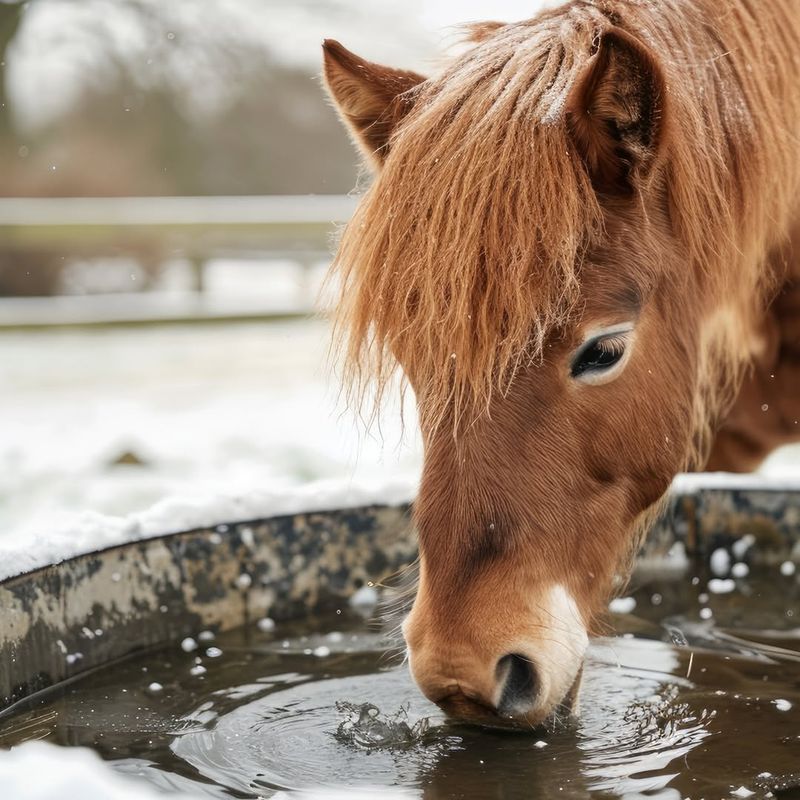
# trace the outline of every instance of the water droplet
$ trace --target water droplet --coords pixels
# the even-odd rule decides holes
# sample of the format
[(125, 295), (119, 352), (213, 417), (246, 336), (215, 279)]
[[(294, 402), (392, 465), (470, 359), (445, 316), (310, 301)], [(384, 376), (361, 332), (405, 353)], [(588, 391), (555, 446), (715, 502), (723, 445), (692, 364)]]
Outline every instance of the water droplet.
[(182, 640), (181, 645), (182, 650), (187, 653), (192, 652), (197, 649), (198, 646), (196, 641), (192, 637), (187, 637)]
[(680, 629), (673, 627), (669, 626), (667, 629), (670, 635), (671, 640), (676, 646), (681, 647), (688, 647), (688, 642), (684, 634)]
[(211, 646), (206, 651), (206, 656), (210, 658), (216, 658), (222, 656), (223, 652), (220, 648)]

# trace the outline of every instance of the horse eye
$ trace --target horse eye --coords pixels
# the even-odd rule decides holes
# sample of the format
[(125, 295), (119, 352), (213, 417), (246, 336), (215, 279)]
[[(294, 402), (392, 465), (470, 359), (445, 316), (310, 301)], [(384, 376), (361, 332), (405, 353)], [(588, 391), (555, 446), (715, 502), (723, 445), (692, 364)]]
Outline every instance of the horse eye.
[(603, 337), (598, 337), (590, 341), (581, 349), (572, 362), (571, 371), (571, 377), (577, 378), (587, 373), (598, 373), (608, 370), (619, 362), (624, 355), (626, 342), (624, 338), (618, 335), (611, 335)]

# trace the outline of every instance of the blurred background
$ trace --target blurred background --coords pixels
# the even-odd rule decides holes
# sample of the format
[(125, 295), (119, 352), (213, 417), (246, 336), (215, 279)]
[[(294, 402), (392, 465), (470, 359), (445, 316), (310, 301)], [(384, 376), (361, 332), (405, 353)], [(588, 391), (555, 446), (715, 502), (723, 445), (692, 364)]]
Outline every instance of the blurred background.
[(412, 409), (402, 428), (396, 407), (387, 408), (381, 427), (368, 434), (338, 400), (338, 381), (327, 368), (328, 322), (315, 306), (336, 230), (352, 213), (354, 186), (369, 180), (323, 92), (319, 75), (322, 38), (333, 36), (369, 59), (427, 72), (459, 41), (458, 25), (469, 20), (526, 18), (546, 3), (532, 0), (193, 0), (0, 0), (0, 537), (66, 530), (88, 515), (127, 515), (172, 496), (192, 501), (292, 486), (321, 478), (416, 474), (421, 460)]
[(325, 96), (319, 77), (322, 38), (333, 36), (369, 59), (423, 71), (434, 69), (466, 20), (525, 18), (543, 3), (508, 0), (488, 2), (317, 0), (0, 0), (0, 538), (67, 531), (98, 515), (125, 516), (171, 496), (191, 502), (295, 485), (322, 478), (371, 479), (417, 472), (420, 458), (412, 409), (402, 429), (397, 408), (387, 408), (380, 430), (367, 431), (338, 401), (338, 381), (328, 366), (329, 325), (316, 304), (337, 227), (350, 217), (360, 162)]

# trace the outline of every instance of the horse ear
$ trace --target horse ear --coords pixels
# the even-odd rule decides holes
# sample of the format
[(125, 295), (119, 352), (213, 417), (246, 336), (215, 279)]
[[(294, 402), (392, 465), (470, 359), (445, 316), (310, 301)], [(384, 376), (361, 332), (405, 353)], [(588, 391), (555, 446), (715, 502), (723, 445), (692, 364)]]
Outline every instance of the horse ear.
[(628, 195), (650, 175), (663, 147), (665, 135), (665, 81), (663, 73), (653, 54), (633, 36), (617, 28), (613, 28), (601, 34), (594, 52), (571, 92), (566, 105), (567, 119), (573, 139), (586, 164), (597, 192), (607, 194)]
[(383, 163), (388, 152), (390, 138), (397, 125), (413, 106), (413, 99), (409, 92), (424, 81), (424, 77), (414, 72), (397, 70), (369, 62), (353, 54), (336, 41), (328, 39), (323, 43), (324, 61), (324, 75), (328, 90), (342, 119), (350, 131), (356, 144), (378, 168)]

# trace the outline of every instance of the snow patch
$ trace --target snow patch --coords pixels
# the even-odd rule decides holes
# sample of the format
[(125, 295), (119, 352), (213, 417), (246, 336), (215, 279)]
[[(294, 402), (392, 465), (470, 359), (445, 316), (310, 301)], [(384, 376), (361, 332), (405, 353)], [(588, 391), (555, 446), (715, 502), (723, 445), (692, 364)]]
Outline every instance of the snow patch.
[(733, 592), (736, 588), (736, 582), (732, 579), (724, 579), (717, 578), (709, 580), (708, 587), (709, 591), (714, 594), (725, 594)]
[(783, 576), (789, 577), (794, 575), (796, 571), (796, 565), (791, 561), (784, 561), (780, 567), (780, 571)]
[(635, 598), (631, 597), (614, 598), (609, 604), (609, 609), (612, 613), (625, 614), (631, 613), (635, 609), (637, 604)]
[(727, 576), (731, 567), (731, 557), (727, 550), (723, 548), (718, 548), (712, 552), (709, 563), (712, 573), (716, 576), (721, 578)]
[[(3, 797), (15, 800), (54, 800), (58, 798), (76, 797), (82, 800), (163, 800), (164, 794), (143, 781), (135, 781), (119, 775), (106, 765), (96, 753), (87, 749), (74, 747), (65, 748), (38, 741), (33, 741), (22, 744), (7, 751), (0, 751), (0, 781)], [(188, 800), (199, 795), (169, 794), (173, 800)]]

